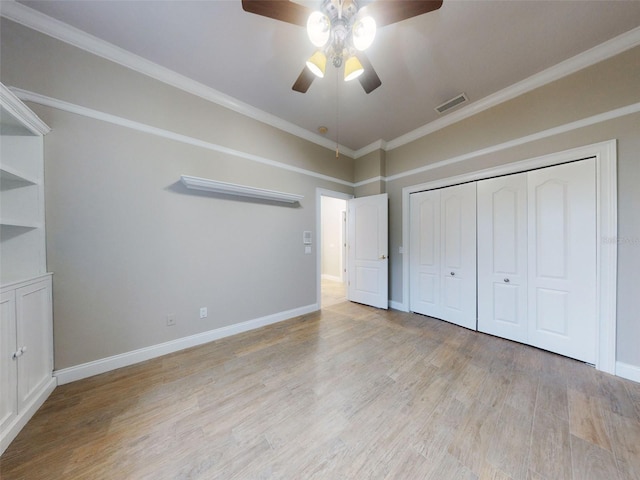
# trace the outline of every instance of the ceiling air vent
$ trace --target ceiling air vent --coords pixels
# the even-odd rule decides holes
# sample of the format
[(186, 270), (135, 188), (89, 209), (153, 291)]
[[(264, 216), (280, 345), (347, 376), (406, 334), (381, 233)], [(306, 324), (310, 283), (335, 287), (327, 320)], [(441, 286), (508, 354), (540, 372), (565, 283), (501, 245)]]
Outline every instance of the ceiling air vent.
[(468, 101), (465, 93), (462, 93), (435, 108), (435, 110), (440, 114), (442, 114), (448, 110)]

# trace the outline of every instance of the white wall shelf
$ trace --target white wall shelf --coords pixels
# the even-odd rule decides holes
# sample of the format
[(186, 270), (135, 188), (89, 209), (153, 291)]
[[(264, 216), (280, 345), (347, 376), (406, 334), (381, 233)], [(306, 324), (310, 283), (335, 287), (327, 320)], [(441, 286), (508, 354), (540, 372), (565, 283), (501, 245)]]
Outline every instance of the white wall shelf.
[(305, 197), (300, 195), (263, 189), (223, 182), (213, 180), (204, 178), (182, 175), (180, 180), (187, 188), (191, 189), (238, 196), (289, 203), (294, 203), (299, 201)]

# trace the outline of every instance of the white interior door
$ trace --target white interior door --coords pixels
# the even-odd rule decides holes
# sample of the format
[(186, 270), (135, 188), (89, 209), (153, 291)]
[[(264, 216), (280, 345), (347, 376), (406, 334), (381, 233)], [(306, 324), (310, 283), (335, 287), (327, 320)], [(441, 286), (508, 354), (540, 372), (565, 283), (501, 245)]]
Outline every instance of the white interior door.
[(440, 190), (432, 190), (411, 194), (410, 199), (410, 281), (410, 311), (438, 318), (441, 318), (440, 283)]
[(523, 343), (527, 341), (527, 173), (523, 173), (484, 180), (477, 182), (478, 282), (478, 330), (487, 333)]
[(348, 276), (347, 296), (348, 300), (384, 309), (388, 309), (388, 198), (387, 193), (348, 200), (348, 260), (347, 264)]
[(529, 283), (529, 344), (591, 363), (596, 363), (596, 229), (595, 158), (528, 172), (528, 200), (529, 220), (528, 225)]
[(441, 189), (440, 207), (441, 227), (440, 231), (441, 237), (441, 318), (448, 321), (470, 329), (476, 329), (476, 182)]

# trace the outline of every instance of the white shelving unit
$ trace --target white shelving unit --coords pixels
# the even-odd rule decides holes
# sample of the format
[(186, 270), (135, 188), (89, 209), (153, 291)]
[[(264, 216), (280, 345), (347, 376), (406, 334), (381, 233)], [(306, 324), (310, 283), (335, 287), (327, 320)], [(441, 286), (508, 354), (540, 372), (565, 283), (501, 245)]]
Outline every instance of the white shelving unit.
[(51, 130), (8, 89), (0, 83), (0, 455), (51, 393), (57, 384), (53, 374), (52, 275), (46, 271), (44, 191), (43, 136)]
[(29, 279), (46, 273), (44, 201), (43, 148), (43, 136), (51, 130), (4, 85), (0, 84), (0, 271), (0, 284), (4, 285)]

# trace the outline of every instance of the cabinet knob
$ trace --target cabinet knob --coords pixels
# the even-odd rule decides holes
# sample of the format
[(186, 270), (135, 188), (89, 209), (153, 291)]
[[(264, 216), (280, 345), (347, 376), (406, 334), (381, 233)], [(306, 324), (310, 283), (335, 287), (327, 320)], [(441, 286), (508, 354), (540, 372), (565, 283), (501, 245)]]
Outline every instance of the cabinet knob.
[(505, 278), (504, 281), (505, 283), (509, 283), (510, 282), (509, 278)]
[(455, 272), (450, 272), (450, 274), (451, 276), (455, 276)]
[(385, 256), (384, 254), (380, 256), (380, 260), (381, 259), (383, 260), (387, 258), (386, 255)]

